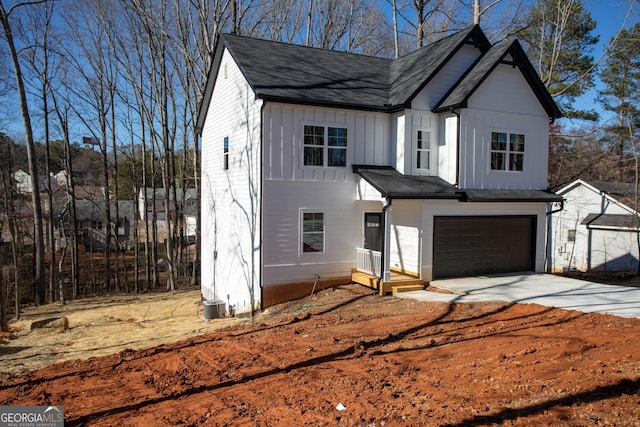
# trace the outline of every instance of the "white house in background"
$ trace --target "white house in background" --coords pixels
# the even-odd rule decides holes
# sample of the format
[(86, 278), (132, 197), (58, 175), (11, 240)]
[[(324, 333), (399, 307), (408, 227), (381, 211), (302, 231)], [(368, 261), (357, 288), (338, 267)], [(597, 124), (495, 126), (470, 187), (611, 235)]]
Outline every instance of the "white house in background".
[(565, 199), (563, 210), (552, 214), (552, 219), (550, 224), (551, 246), (550, 266), (552, 271), (561, 272), (570, 270), (589, 271), (638, 271), (638, 235), (640, 221), (635, 207), (636, 184), (576, 180), (557, 192)]
[(229, 301), (239, 313), (248, 313), (279, 302), (309, 294), (313, 287), (360, 281), (387, 293), (395, 286), (392, 270), (422, 283), (444, 277), (522, 271), (543, 271), (545, 267), (546, 222), (551, 203), (561, 199), (547, 190), (548, 122), (562, 116), (517, 41), (492, 46), (477, 25), (459, 32), (398, 59), (393, 60), (292, 45), (225, 34), (218, 39), (195, 130), (202, 137), (201, 216), (202, 242), (201, 288), (204, 298)]
[[(20, 169), (13, 173), (13, 178), (15, 182), (16, 190), (18, 193), (25, 194), (30, 194), (33, 188), (30, 174), (21, 169)], [(39, 182), (40, 190), (44, 189), (47, 183), (47, 176), (42, 174), (39, 178)]]

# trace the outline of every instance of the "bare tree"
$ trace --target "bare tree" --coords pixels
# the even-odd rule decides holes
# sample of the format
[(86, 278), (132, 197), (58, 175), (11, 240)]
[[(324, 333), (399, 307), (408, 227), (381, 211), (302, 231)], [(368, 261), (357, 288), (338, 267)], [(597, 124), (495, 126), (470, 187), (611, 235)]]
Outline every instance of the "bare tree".
[(41, 110), (44, 132), (45, 160), (44, 158), (45, 171), (44, 190), (46, 194), (47, 216), (46, 223), (50, 258), (49, 269), (49, 302), (55, 301), (56, 266), (54, 228), (55, 220), (53, 206), (53, 197), (51, 177), (52, 176), (50, 154), (50, 119), (49, 96), (51, 88), (52, 70), (51, 63), (54, 54), (50, 48), (50, 34), (52, 29), (53, 1), (47, 1), (37, 9), (31, 8), (30, 13), (26, 13), (25, 22), (22, 29), (24, 39), (33, 39), (26, 50), (27, 68), (34, 76), (27, 81), (32, 87), (34, 96), (38, 98), (41, 104)]
[(0, 19), (5, 35), (5, 39), (9, 48), (14, 69), (21, 113), (23, 121), (30, 175), (31, 173), (33, 219), (34, 223), (34, 247), (35, 255), (34, 278), (34, 286), (35, 300), (37, 304), (45, 304), (45, 289), (44, 285), (45, 275), (45, 256), (41, 204), (39, 190), (39, 174), (35, 154), (33, 133), (29, 108), (27, 100), (23, 74), (14, 39), (10, 20), (11, 14), (20, 8), (30, 5), (45, 3), (45, 0), (20, 3), (14, 5), (7, 11), (2, 1), (0, 0)]

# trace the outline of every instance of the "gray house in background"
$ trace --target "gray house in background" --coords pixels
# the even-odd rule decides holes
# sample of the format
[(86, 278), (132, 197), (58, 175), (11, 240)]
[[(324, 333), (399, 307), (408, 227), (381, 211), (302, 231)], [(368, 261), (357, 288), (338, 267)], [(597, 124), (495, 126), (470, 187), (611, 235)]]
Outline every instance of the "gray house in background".
[[(106, 243), (106, 231), (110, 225), (117, 237), (119, 247), (124, 249), (134, 244), (132, 240), (132, 223), (135, 219), (134, 206), (134, 201), (119, 201), (110, 203), (110, 213), (111, 217), (110, 224), (105, 224), (104, 202), (91, 199), (76, 199), (75, 203), (76, 211), (76, 220), (80, 244), (88, 250), (103, 250)], [(65, 235), (68, 239), (71, 234), (71, 227), (70, 216), (66, 198), (56, 198), (53, 203), (54, 215), (57, 219), (54, 225), (55, 232), (56, 248), (63, 246)], [(116, 220), (116, 204), (118, 209), (118, 216)], [(112, 241), (112, 247), (116, 249), (115, 245)]]
[[(155, 203), (156, 217), (159, 220), (166, 220), (167, 208), (165, 204), (165, 188), (145, 188), (138, 191), (138, 210), (141, 220), (148, 220), (152, 218), (153, 208)], [(184, 189), (176, 188), (176, 197), (178, 201), (178, 208), (183, 209), (190, 207), (195, 207), (197, 204), (197, 193), (195, 189), (191, 188)], [(145, 193), (146, 195), (146, 205), (145, 202)], [(170, 205), (169, 209), (174, 208)], [(182, 202), (184, 199), (184, 207)]]

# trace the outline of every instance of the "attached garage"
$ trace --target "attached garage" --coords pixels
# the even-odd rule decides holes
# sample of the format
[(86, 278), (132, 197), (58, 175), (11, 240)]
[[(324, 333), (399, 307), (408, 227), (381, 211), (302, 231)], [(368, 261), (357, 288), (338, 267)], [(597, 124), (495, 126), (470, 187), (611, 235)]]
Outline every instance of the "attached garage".
[(434, 217), (433, 278), (440, 278), (526, 271), (534, 271), (536, 222), (536, 216), (459, 216), (453, 217), (441, 216)]

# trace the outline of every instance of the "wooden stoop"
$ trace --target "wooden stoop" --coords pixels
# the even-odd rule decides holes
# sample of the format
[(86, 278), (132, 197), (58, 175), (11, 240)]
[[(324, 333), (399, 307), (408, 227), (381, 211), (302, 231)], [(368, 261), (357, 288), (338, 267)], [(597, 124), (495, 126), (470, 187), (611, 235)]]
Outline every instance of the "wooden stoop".
[[(418, 290), (424, 290), (425, 286), (425, 282), (422, 280), (412, 276), (398, 272), (392, 270), (391, 280), (386, 282), (382, 282), (379, 291), (380, 295), (384, 295), (388, 293), (393, 293), (406, 292)], [(375, 276), (360, 272), (354, 269), (352, 272), (352, 281), (377, 290), (378, 288), (377, 279), (379, 279)]]

